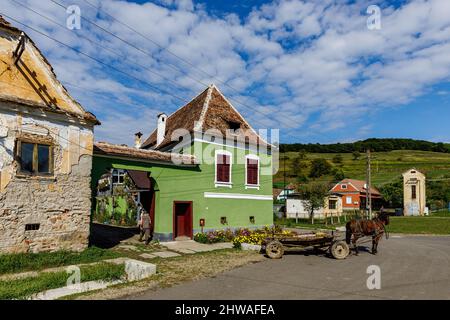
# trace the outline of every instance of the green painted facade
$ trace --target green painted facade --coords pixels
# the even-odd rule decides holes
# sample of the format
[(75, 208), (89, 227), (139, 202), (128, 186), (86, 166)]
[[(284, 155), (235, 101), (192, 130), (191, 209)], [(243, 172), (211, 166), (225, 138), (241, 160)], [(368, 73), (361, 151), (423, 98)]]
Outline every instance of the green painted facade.
[[(248, 150), (196, 141), (182, 152), (194, 154), (202, 163), (194, 167), (186, 167), (170, 164), (152, 163), (114, 157), (94, 155), (92, 178), (92, 189), (94, 193), (97, 188), (97, 182), (102, 175), (112, 169), (123, 169), (145, 171), (149, 173), (155, 188), (155, 207), (154, 238), (161, 240), (172, 240), (174, 231), (173, 206), (175, 201), (192, 201), (193, 209), (193, 234), (200, 232), (200, 219), (205, 219), (204, 230), (247, 227), (254, 228), (273, 224), (272, 201), (272, 174), (260, 174), (264, 171), (260, 167), (259, 184), (259, 190), (246, 188), (245, 181), (245, 156), (251, 154), (259, 157), (260, 164), (271, 168), (271, 155), (266, 152), (261, 153)], [(231, 187), (215, 186), (215, 165), (213, 160), (202, 159), (205, 153), (215, 159), (215, 150), (225, 150), (231, 152), (233, 159), (232, 164)], [(221, 217), (226, 217), (227, 224), (221, 224)], [(93, 207), (94, 215), (98, 207), (94, 200)]]

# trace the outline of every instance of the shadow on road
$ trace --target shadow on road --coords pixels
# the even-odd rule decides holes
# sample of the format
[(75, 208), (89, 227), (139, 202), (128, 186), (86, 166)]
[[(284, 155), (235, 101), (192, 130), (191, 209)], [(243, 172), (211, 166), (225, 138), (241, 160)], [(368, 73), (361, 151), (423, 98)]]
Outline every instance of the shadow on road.
[(91, 223), (91, 229), (89, 241), (89, 245), (107, 249), (118, 245), (121, 241), (126, 240), (131, 238), (135, 235), (139, 233), (138, 227), (123, 227), (107, 225), (95, 223)]

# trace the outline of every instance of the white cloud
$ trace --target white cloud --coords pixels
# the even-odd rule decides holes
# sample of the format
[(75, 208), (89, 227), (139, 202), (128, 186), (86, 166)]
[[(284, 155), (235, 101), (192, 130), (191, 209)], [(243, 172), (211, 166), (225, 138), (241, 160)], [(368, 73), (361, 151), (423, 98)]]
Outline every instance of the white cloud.
[[(170, 113), (201, 91), (205, 84), (215, 82), (245, 116), (257, 127), (268, 126), (290, 129), (285, 131), (292, 135), (307, 129), (309, 134), (338, 131), (350, 125), (358, 125), (360, 135), (370, 134), (370, 129), (358, 121), (368, 110), (372, 112), (412, 101), (435, 84), (450, 80), (450, 0), (414, 0), (397, 8), (386, 3), (382, 5), (382, 30), (367, 30), (365, 10), (373, 1), (360, 0), (349, 4), (342, 0), (311, 1), (307, 0), (280, 0), (254, 8), (248, 17), (241, 18), (233, 14), (220, 17), (209, 15), (204, 6), (194, 5), (191, 0), (163, 0), (143, 4), (114, 0), (89, 0), (94, 4), (142, 33), (144, 38), (79, 0), (69, 1), (57, 0), (65, 5), (78, 4), (82, 10), (82, 14), (139, 49), (133, 48), (84, 21), (81, 30), (73, 31), (62, 29), (8, 0), (3, 0), (1, 11), (74, 46), (100, 60), (160, 88), (164, 93), (156, 91), (149, 86), (98, 64), (30, 31), (28, 32), (52, 62), (60, 79), (100, 92), (109, 100), (74, 91), (74, 95), (94, 111), (104, 125), (96, 130), (100, 138), (118, 142), (132, 142), (134, 131), (141, 131), (148, 135), (154, 126), (149, 119), (160, 109)], [(65, 10), (48, 1), (19, 0), (64, 25), (66, 17)], [(86, 41), (80, 35), (96, 40), (98, 46)], [(119, 52), (120, 59), (105, 48)], [(120, 104), (131, 105), (132, 112)], [(173, 54), (161, 49), (158, 45), (170, 50)], [(236, 99), (253, 108), (242, 106)], [(173, 98), (168, 92), (183, 99)], [(187, 62), (181, 61), (174, 54)]]

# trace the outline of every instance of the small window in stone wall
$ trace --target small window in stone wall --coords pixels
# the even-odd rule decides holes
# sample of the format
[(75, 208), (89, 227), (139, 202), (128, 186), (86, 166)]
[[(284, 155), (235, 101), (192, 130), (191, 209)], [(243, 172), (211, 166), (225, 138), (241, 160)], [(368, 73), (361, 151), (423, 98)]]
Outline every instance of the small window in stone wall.
[(40, 224), (26, 224), (25, 227), (25, 231), (30, 231), (39, 230), (40, 226)]
[(51, 175), (53, 172), (53, 148), (51, 145), (22, 141), (17, 141), (17, 158), (20, 168), (20, 172), (25, 174), (42, 175)]
[(221, 217), (220, 219), (220, 223), (224, 225), (228, 223), (227, 221), (227, 217)]

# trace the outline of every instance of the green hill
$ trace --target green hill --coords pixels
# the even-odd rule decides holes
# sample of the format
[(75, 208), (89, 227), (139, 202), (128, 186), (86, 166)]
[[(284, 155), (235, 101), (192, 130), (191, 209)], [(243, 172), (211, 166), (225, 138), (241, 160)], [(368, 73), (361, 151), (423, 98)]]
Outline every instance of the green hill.
[(312, 143), (306, 144), (295, 143), (291, 144), (280, 144), (280, 152), (298, 152), (302, 150), (312, 153), (350, 153), (354, 151), (364, 152), (365, 150), (369, 149), (375, 152), (385, 152), (399, 150), (409, 150), (426, 151), (450, 153), (450, 144), (446, 143), (411, 139), (389, 138), (371, 138), (369, 139), (346, 143), (320, 144), (319, 143), (313, 144)]
[[(450, 179), (450, 153), (410, 150), (396, 150), (387, 152), (372, 152), (372, 181), (374, 185), (380, 187), (386, 184), (394, 182), (401, 177), (401, 174), (408, 169), (413, 167), (422, 172), (426, 175), (428, 180), (439, 179)], [(337, 153), (305, 153), (306, 158), (301, 161), (303, 167), (300, 171), (301, 174), (308, 176), (311, 169), (311, 162), (315, 159), (321, 158), (327, 160), (332, 167), (331, 172), (318, 178), (308, 178), (308, 182), (335, 182), (339, 176), (336, 172), (342, 173), (347, 178), (351, 178), (364, 180), (366, 172), (366, 163), (365, 154), (362, 152), (359, 159), (355, 161), (352, 153), (339, 153), (342, 157), (342, 163), (334, 163), (332, 158), (336, 157)], [(284, 168), (286, 168), (286, 179), (287, 183), (299, 181), (299, 172), (295, 172), (292, 164), (298, 156), (300, 152), (286, 152), (280, 154), (280, 161), (279, 170), (274, 177), (274, 187), (282, 187), (284, 179)]]

